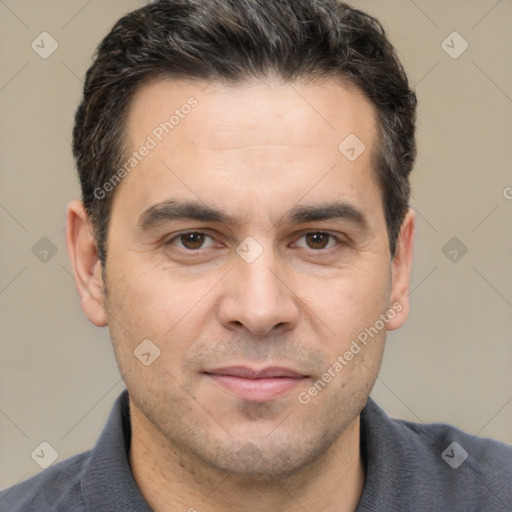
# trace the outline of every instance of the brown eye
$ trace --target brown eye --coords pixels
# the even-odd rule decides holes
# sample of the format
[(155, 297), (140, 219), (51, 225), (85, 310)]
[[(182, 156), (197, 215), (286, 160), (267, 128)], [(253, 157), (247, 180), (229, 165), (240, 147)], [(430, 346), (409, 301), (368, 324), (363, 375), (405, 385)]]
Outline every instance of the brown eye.
[(317, 232), (312, 233), (305, 234), (306, 241), (309, 248), (314, 249), (324, 249), (327, 245), (332, 235), (327, 233)]
[(184, 247), (191, 250), (199, 249), (203, 245), (205, 236), (203, 233), (194, 232), (188, 233), (180, 235), (180, 239)]
[[(175, 236), (166, 243), (169, 245), (175, 245), (183, 249), (187, 250), (192, 251), (209, 248), (213, 246), (214, 242), (212, 237), (202, 232), (187, 232)], [(208, 239), (211, 241), (208, 244)]]

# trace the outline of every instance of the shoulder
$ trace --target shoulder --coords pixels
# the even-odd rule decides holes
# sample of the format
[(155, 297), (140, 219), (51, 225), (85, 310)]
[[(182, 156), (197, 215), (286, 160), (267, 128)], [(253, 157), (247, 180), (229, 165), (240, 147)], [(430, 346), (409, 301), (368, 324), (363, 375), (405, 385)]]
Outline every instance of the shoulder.
[(508, 477), (512, 484), (512, 446), (498, 441), (470, 434), (451, 425), (443, 423), (434, 423), (426, 424), (394, 419), (394, 423), (413, 444), (424, 454), (429, 454), (429, 461), (438, 463), (442, 460), (447, 468), (454, 469), (465, 466), (471, 469), (477, 474), (481, 473), (486, 470), (496, 470), (496, 476), (502, 474)]
[(8, 510), (12, 512), (42, 512), (60, 510), (71, 510), (78, 512), (84, 509), (82, 493), (82, 479), (85, 468), (92, 452), (88, 451), (72, 457), (46, 469), (31, 478), (0, 492), (0, 510)]
[(399, 490), (401, 495), (407, 495), (403, 502), (410, 504), (446, 507), (452, 510), (483, 510), (508, 511), (512, 502), (512, 447), (501, 442), (469, 434), (449, 424), (439, 423), (425, 424), (391, 418), (370, 399), (362, 424), (365, 431), (368, 456), (376, 478), (387, 480), (391, 489)]
[(512, 446), (490, 439), (472, 435), (448, 424), (437, 423), (429, 424), (416, 424), (411, 422), (397, 421), (410, 433), (410, 437), (423, 455), (427, 465), (425, 469), (430, 481), (437, 482), (437, 488), (448, 494), (457, 495), (457, 499), (468, 502), (473, 508), (478, 504), (479, 509), (502, 511), (509, 510), (512, 502)]

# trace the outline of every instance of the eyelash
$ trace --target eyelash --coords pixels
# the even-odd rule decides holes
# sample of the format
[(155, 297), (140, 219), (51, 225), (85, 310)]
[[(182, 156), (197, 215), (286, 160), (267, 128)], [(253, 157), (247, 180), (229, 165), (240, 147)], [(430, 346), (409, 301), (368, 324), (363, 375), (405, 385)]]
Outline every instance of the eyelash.
[[(336, 242), (336, 246), (326, 248), (317, 249), (313, 249), (306, 247), (306, 249), (309, 249), (314, 252), (318, 253), (325, 252), (329, 252), (337, 246), (344, 245), (344, 241), (337, 236), (329, 232), (325, 231), (313, 231), (304, 232), (294, 243), (310, 234), (325, 235), (329, 237), (329, 241), (333, 238)], [(201, 231), (185, 231), (187, 232), (182, 232), (175, 235), (171, 238), (165, 241), (163, 245), (176, 245), (172, 242), (178, 239), (189, 234), (197, 234), (204, 235), (209, 238), (214, 239), (214, 237), (205, 232)], [(193, 254), (199, 254), (203, 251), (207, 250), (210, 248), (189, 249), (185, 247), (176, 246), (180, 249), (188, 253)]]

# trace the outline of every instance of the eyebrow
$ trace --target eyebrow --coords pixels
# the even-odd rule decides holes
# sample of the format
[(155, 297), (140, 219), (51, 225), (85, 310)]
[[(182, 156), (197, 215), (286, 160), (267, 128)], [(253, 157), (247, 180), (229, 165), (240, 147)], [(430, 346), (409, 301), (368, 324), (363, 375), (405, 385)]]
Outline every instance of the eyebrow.
[[(213, 222), (222, 223), (232, 227), (239, 223), (234, 217), (222, 210), (208, 206), (201, 202), (168, 200), (156, 204), (145, 210), (138, 219), (137, 226), (144, 231), (149, 231), (169, 222), (190, 219), (206, 222)], [(295, 206), (277, 221), (277, 225), (306, 223), (315, 221), (334, 220), (342, 220), (350, 222), (362, 229), (367, 229), (370, 225), (364, 212), (355, 206), (345, 201), (337, 201), (324, 204), (304, 206)]]

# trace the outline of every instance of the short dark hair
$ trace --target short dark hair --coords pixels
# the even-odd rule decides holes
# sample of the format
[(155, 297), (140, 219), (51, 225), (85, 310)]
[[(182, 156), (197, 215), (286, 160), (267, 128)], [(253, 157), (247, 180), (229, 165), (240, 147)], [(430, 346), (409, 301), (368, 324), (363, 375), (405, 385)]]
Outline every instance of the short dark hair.
[(397, 239), (408, 207), (410, 192), (409, 176), (416, 155), (415, 132), (416, 96), (409, 86), (406, 74), (379, 21), (366, 13), (334, 0), (158, 0), (128, 14), (119, 20), (97, 48), (94, 60), (86, 75), (82, 101), (76, 112), (73, 134), (73, 151), (80, 179), (83, 203), (93, 225), (101, 264), (105, 266), (109, 219), (115, 188), (107, 192), (101, 187), (112, 178), (123, 162), (126, 114), (135, 92), (143, 85), (155, 79), (223, 80), (232, 83), (277, 76), (285, 83), (307, 82), (319, 79), (334, 79), (357, 86), (375, 107), (378, 119), (378, 141), (372, 158), (382, 196), (391, 256), (395, 255)]

